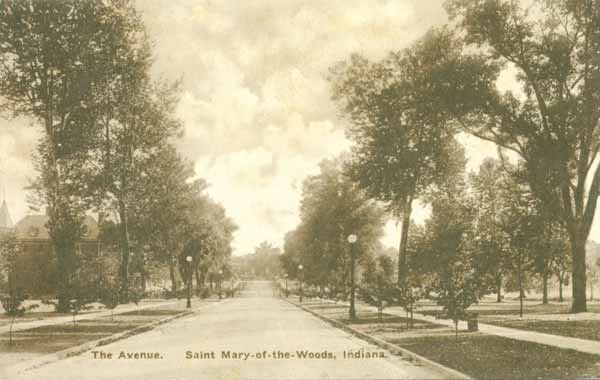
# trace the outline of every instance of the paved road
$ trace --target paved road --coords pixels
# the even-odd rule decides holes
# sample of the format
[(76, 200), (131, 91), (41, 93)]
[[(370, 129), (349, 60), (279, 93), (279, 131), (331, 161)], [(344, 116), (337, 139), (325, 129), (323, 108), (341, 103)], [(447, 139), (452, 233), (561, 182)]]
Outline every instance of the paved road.
[[(227, 300), (204, 309), (195, 314), (164, 325), (152, 331), (102, 347), (102, 351), (113, 355), (113, 359), (94, 359), (91, 351), (77, 357), (66, 359), (29, 372), (24, 377), (49, 380), (78, 379), (158, 379), (163, 380), (198, 379), (433, 379), (440, 376), (424, 368), (415, 366), (385, 352), (386, 358), (354, 359), (343, 359), (343, 352), (363, 349), (369, 352), (383, 352), (377, 348), (330, 326), (309, 314), (282, 300), (272, 297), (272, 292), (268, 283), (256, 282), (248, 285), (243, 297)], [(116, 359), (121, 352), (130, 353), (158, 353), (160, 359)], [(299, 359), (297, 351), (303, 351), (336, 356), (325, 359)], [(222, 352), (254, 355), (247, 358), (222, 358)], [(186, 351), (205, 354), (207, 359), (186, 359)], [(295, 357), (275, 359), (273, 351), (287, 352)], [(265, 351), (267, 358), (259, 358)]]

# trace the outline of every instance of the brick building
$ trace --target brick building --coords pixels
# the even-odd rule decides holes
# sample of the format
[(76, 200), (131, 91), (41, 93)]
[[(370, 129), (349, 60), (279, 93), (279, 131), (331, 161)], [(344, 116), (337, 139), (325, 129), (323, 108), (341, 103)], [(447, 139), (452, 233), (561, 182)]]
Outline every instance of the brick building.
[[(45, 215), (28, 215), (13, 225), (9, 210), (4, 200), (0, 208), (0, 232), (7, 233), (13, 232), (20, 246), (19, 256), (15, 265), (16, 280), (19, 288), (26, 294), (33, 298), (51, 297), (55, 294), (57, 285), (57, 274), (56, 259), (53, 253), (52, 243), (46, 225), (49, 218)], [(90, 216), (86, 216), (84, 220), (84, 233), (76, 248), (78, 255), (89, 257), (98, 255), (100, 248), (98, 223)]]

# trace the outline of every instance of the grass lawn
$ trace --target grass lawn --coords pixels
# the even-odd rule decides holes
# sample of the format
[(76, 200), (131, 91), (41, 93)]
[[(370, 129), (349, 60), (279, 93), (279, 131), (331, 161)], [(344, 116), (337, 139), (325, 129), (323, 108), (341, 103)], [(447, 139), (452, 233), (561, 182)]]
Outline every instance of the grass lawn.
[(582, 379), (593, 376), (600, 376), (600, 355), (595, 355), (566, 350), (544, 345), (478, 333), (459, 334), (458, 342), (452, 334), (441, 336), (432, 336), (391, 340), (391, 342), (439, 363), (481, 380), (514, 379)]
[[(13, 344), (9, 345), (8, 337), (2, 336), (0, 342), (0, 355), (7, 354), (27, 354), (32, 357), (55, 352), (61, 351), (68, 348), (77, 346), (93, 340), (99, 339), (110, 334), (89, 334), (85, 335), (75, 334), (65, 334), (58, 337), (52, 334), (20, 335), (13, 335)], [(1, 364), (13, 364), (5, 361), (3, 355), (0, 359)], [(17, 356), (14, 361), (19, 361)]]
[[(518, 315), (520, 311), (519, 303), (514, 301), (498, 303), (488, 301), (472, 305), (468, 310), (481, 316), (510, 315)], [(540, 315), (549, 314), (569, 314), (571, 305), (568, 303), (555, 303), (543, 304), (538, 301), (533, 302), (528, 300), (524, 305), (523, 310), (524, 314), (536, 314)], [(416, 312), (426, 315), (437, 316), (442, 314), (441, 308), (429, 305), (421, 305), (417, 304)], [(588, 312), (596, 313), (600, 313), (600, 304), (596, 303), (588, 303)], [(421, 310), (419, 306), (425, 307)]]
[(483, 322), (485, 323), (499, 326), (519, 329), (564, 336), (592, 340), (596, 340), (600, 341), (600, 320), (561, 321), (523, 320), (507, 320), (499, 321), (491, 320)]
[(357, 319), (353, 321), (349, 319), (347, 314), (342, 318), (338, 318), (338, 321), (356, 328), (365, 325), (380, 325), (393, 326), (398, 332), (410, 330), (445, 327), (443, 325), (422, 321), (416, 319), (410, 320), (409, 318), (401, 317), (384, 313), (380, 316), (379, 313), (359, 311), (357, 314)]
[[(405, 348), (429, 359), (464, 373), (476, 379), (487, 380), (510, 379), (524, 380), (535, 379), (583, 379), (600, 375), (600, 355), (594, 355), (480, 333), (468, 333), (461, 330), (457, 341), (453, 329), (449, 327), (417, 320), (408, 328), (406, 318), (383, 313), (381, 320), (377, 313), (359, 309), (357, 321), (351, 322), (352, 327), (368, 334)], [(321, 314), (349, 325), (347, 305), (325, 304), (309, 302), (302, 304)], [(595, 336), (600, 336), (600, 320), (588, 325), (579, 320), (574, 326), (587, 326), (580, 334), (590, 334), (593, 328)], [(554, 305), (538, 307), (554, 309)], [(494, 315), (494, 310), (489, 310), (490, 315)], [(573, 324), (572, 320), (563, 323)]]
[(35, 328), (17, 332), (18, 336), (44, 334), (50, 335), (71, 334), (95, 334), (108, 335), (132, 329), (138, 327), (144, 323), (135, 323), (138, 321), (115, 322), (111, 323), (110, 320), (92, 320), (78, 321), (76, 324), (68, 323), (56, 325), (43, 326)]
[(412, 332), (423, 330), (444, 328), (445, 326), (415, 319), (411, 320), (407, 318), (385, 313), (380, 314), (376, 312), (368, 311), (357, 308), (357, 319), (352, 322), (349, 318), (349, 307), (345, 305), (310, 303), (304, 303), (302, 304), (320, 314), (352, 327), (360, 331), (377, 336), (383, 339), (390, 334), (394, 334)]
[(118, 333), (125, 332), (145, 325), (151, 322), (162, 319), (185, 312), (183, 307), (179, 309), (161, 309), (141, 310), (118, 315), (101, 317), (94, 319), (45, 326), (19, 331), (13, 333), (13, 344), (9, 345), (9, 333), (0, 334), (0, 364), (9, 365), (25, 359), (29, 359), (42, 355), (56, 352)]

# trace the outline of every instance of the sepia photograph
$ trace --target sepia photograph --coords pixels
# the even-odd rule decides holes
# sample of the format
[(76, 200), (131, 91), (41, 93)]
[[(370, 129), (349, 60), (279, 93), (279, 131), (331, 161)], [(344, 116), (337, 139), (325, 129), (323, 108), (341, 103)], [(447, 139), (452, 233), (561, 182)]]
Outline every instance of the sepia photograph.
[(600, 0), (0, 0), (0, 380), (596, 380), (600, 378)]

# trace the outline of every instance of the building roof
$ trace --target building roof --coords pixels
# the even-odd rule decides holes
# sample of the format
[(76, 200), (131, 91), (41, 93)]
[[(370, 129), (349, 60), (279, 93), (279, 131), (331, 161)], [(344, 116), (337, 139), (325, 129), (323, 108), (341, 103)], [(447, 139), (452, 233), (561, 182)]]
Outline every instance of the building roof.
[[(17, 222), (15, 227), (15, 231), (17, 239), (32, 240), (49, 240), (50, 238), (46, 225), (48, 218), (46, 215), (30, 215)], [(90, 216), (85, 216), (84, 221), (85, 231), (82, 240), (94, 240), (98, 239), (99, 233), (98, 225), (95, 219)]]
[(1, 203), (0, 210), (0, 229), (12, 229), (14, 226), (12, 219), (9, 212), (8, 207), (5, 200)]

